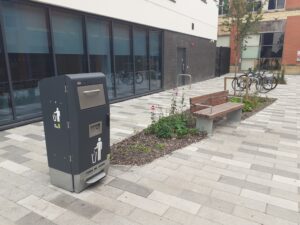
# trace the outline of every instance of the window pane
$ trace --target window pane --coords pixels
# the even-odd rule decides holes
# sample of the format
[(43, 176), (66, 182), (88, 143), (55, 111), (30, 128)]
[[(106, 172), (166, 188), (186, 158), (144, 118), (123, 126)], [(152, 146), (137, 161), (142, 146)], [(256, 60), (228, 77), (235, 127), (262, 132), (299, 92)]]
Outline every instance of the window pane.
[(144, 93), (148, 91), (149, 91), (149, 74), (147, 70), (148, 63), (147, 62), (147, 39), (146, 37), (147, 35), (145, 30), (134, 29), (133, 36), (134, 54), (135, 74), (135, 83), (136, 93)]
[(249, 69), (253, 70), (257, 67), (258, 59), (242, 59), (241, 66), (241, 70), (246, 71), (250, 70)]
[(282, 57), (283, 47), (282, 45), (276, 45), (272, 46), (265, 46), (261, 48), (261, 58), (278, 58)]
[(2, 36), (0, 31), (0, 125), (3, 124), (3, 123), (13, 119), (12, 116), (12, 110), (9, 103), (9, 89), (8, 80), (5, 67), (5, 63), (4, 54), (2, 46), (2, 40), (1, 38)]
[(217, 47), (230, 47), (230, 36), (219, 36), (217, 40)]
[(130, 37), (129, 26), (118, 24), (114, 24), (113, 29), (113, 37), (114, 51), (115, 69), (116, 83), (116, 87), (117, 97), (124, 97), (128, 96), (133, 95), (133, 78), (132, 63), (132, 59), (130, 51)]
[(275, 58), (261, 58), (260, 61), (260, 69), (263, 70), (280, 70), (281, 68), (281, 59)]
[(149, 54), (150, 54), (149, 58), (150, 70), (151, 86), (151, 90), (161, 89), (161, 81), (162, 77), (161, 70), (161, 33), (158, 31), (150, 31), (149, 38), (150, 46), (150, 50)]
[(268, 9), (271, 10), (276, 8), (276, 0), (269, 0), (269, 2)]
[(276, 0), (278, 1), (277, 4), (277, 8), (280, 9), (285, 7), (285, 0)]
[(18, 4), (14, 4), (10, 2), (2, 2), (3, 16), (4, 36), (6, 40), (9, 59), (14, 92), (14, 98), (16, 105), (16, 112), (17, 118), (31, 117), (40, 112), (39, 90), (37, 87), (38, 81), (43, 78), (53, 75), (52, 62), (49, 52), (48, 39), (48, 32), (46, 24), (46, 15), (44, 10), (40, 8), (25, 6)]
[(259, 54), (259, 47), (247, 47), (247, 49), (243, 51), (242, 58), (251, 58), (255, 59), (258, 58)]
[(260, 44), (260, 35), (250, 35), (246, 37), (244, 41), (244, 44), (247, 46), (259, 46)]
[(90, 60), (90, 68), (91, 72), (101, 72), (106, 75), (108, 92), (109, 97), (111, 100), (114, 96), (114, 80), (112, 76), (111, 69), (110, 46), (110, 41), (109, 24), (108, 22), (102, 21), (95, 19), (89, 18), (87, 21), (87, 33), (88, 49)]
[(274, 33), (273, 42), (274, 45), (283, 45), (284, 43), (284, 33)]
[(86, 72), (83, 42), (82, 22), (82, 18), (79, 16), (54, 11), (52, 14), (52, 22), (54, 42), (54, 47), (56, 55), (56, 59), (58, 74), (66, 74), (79, 73)]
[(265, 33), (261, 35), (262, 39), (262, 45), (272, 45), (273, 43), (274, 33)]

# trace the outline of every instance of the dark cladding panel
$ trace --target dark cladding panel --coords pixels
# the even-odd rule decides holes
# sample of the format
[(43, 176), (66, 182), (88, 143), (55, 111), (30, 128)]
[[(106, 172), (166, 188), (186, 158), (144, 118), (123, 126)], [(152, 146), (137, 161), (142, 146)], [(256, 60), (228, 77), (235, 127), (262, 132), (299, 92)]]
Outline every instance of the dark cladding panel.
[(168, 89), (176, 87), (177, 69), (177, 48), (182, 48), (186, 49), (186, 73), (191, 74), (192, 76), (192, 81), (196, 82), (208, 79), (214, 77), (215, 73), (216, 44), (210, 40), (202, 38), (184, 34), (168, 31), (164, 31), (164, 52), (163, 57), (164, 69), (163, 73), (164, 75), (164, 89)]

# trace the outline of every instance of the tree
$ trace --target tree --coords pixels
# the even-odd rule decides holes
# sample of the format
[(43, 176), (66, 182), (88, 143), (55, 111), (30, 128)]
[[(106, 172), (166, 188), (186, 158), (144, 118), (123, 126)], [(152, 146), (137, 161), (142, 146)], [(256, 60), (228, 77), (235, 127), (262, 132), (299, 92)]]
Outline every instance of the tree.
[[(262, 20), (263, 16), (263, 12), (262, 11), (265, 1), (261, 2), (262, 1), (248, 0), (230, 0), (229, 5), (223, 4), (222, 7), (227, 7), (228, 10), (224, 10), (225, 14), (221, 25), (224, 31), (231, 32), (235, 33), (234, 45), (235, 55), (235, 78), (237, 75), (238, 69), (240, 66), (240, 57), (243, 50), (246, 50), (247, 44), (246, 37), (258, 31), (258, 23)], [(223, 0), (224, 2), (228, 2)]]

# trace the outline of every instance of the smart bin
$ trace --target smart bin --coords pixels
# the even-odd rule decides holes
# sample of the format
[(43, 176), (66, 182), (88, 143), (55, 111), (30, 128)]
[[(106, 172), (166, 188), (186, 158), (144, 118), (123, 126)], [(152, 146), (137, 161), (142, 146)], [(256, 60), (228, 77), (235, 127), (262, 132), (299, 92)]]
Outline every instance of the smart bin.
[(109, 131), (110, 127), (110, 114), (105, 75), (101, 73), (90, 73), (86, 74), (63, 75), (44, 79), (39, 82), (43, 118), (48, 161), (51, 184), (73, 192), (80, 192), (87, 187), (105, 177), (108, 171), (110, 160), (110, 135)]

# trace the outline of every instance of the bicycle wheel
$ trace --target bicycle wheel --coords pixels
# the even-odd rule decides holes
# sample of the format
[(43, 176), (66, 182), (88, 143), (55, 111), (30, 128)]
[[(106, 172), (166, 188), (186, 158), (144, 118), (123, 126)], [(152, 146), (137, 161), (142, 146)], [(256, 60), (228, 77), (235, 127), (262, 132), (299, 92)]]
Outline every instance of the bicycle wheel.
[(263, 77), (260, 76), (256, 78), (254, 82), (255, 82), (256, 91), (260, 93), (266, 93), (270, 91), (270, 90), (265, 89), (263, 83)]
[(137, 84), (141, 84), (142, 83), (144, 79), (142, 74), (138, 73), (135, 74), (135, 79)]
[(232, 81), (231, 86), (232, 84), (232, 89), (236, 91), (243, 91), (246, 87), (245, 78), (248, 76), (244, 74), (245, 75), (238, 76), (240, 77), (235, 77)]
[(278, 82), (277, 78), (273, 75), (272, 77), (264, 77), (262, 82), (264, 89), (268, 90), (272, 90), (276, 88), (278, 84)]

